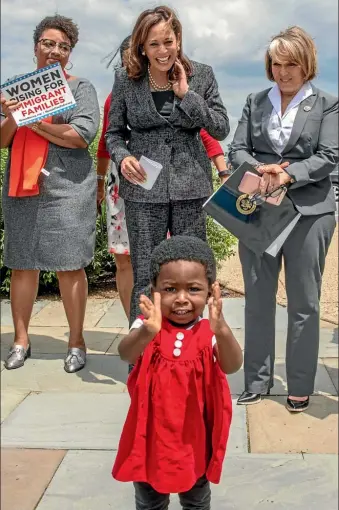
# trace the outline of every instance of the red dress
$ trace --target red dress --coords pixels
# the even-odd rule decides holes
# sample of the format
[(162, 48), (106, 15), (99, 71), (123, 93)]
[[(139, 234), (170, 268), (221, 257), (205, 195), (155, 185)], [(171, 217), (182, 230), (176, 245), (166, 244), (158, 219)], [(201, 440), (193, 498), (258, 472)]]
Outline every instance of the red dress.
[(128, 380), (128, 388), (131, 398), (131, 403), (121, 437), (117, 455), (112, 474), (115, 479), (124, 482), (147, 482), (159, 493), (179, 493), (186, 492), (192, 488), (200, 477), (206, 474), (208, 480), (219, 484), (232, 415), (232, 402), (227, 380), (213, 354), (212, 341), (213, 333), (210, 328), (208, 320), (203, 319), (189, 330), (172, 326), (167, 320), (163, 321), (162, 330), (147, 347), (142, 357), (140, 357)]

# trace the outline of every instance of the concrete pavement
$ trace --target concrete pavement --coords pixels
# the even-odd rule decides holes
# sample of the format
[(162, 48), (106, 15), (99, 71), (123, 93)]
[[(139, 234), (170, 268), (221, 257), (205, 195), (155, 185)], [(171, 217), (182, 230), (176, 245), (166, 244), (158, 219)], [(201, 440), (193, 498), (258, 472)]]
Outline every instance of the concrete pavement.
[[(119, 300), (89, 299), (85, 336), (89, 354), (86, 368), (75, 374), (66, 374), (62, 367), (67, 347), (68, 331), (60, 301), (37, 301), (30, 331), (33, 355), (20, 370), (6, 371), (1, 363), (2, 394), (1, 398), (2, 472), (1, 509), (6, 510), (128, 510), (134, 509), (132, 485), (115, 483), (110, 474), (129, 400), (126, 390), (127, 367), (117, 356), (118, 343), (127, 330), (127, 323)], [(286, 384), (284, 357), (287, 321), (286, 310), (279, 306), (277, 310), (276, 330), (277, 358), (274, 389), (271, 396), (258, 405), (246, 408), (234, 406), (234, 417), (222, 481), (219, 486), (213, 486), (213, 510), (276, 509), (318, 509), (320, 505), (327, 510), (338, 509), (338, 328), (333, 324), (322, 322), (316, 389), (309, 409), (301, 415), (291, 415), (285, 410)], [(243, 298), (224, 299), (225, 314), (241, 345), (244, 339)], [(2, 329), (1, 356), (3, 360), (13, 339), (13, 330), (8, 302), (3, 302), (1, 307)], [(241, 371), (228, 378), (234, 401), (243, 388), (243, 375)], [(171, 509), (179, 510), (178, 501), (174, 495)]]

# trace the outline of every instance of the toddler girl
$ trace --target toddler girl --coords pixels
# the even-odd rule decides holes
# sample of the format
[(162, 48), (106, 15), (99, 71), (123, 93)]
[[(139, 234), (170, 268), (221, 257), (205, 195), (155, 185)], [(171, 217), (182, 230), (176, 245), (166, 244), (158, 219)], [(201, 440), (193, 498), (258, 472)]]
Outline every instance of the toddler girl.
[[(140, 299), (140, 308), (143, 314), (132, 325), (130, 332), (120, 343), (119, 352), (121, 358), (135, 366), (129, 377), (128, 388), (131, 398), (131, 404), (123, 430), (113, 471), (114, 479), (125, 482), (134, 481), (136, 510), (168, 510), (170, 493), (178, 493), (183, 508), (209, 510), (211, 501), (210, 481), (219, 484), (232, 415), (232, 402), (225, 374), (236, 372), (242, 364), (242, 352), (223, 316), (220, 287), (216, 281), (216, 265), (213, 253), (205, 242), (197, 238), (185, 236), (176, 236), (162, 242), (153, 252), (150, 267), (152, 287), (152, 301), (143, 294)], [(201, 318), (208, 302), (209, 319)]]

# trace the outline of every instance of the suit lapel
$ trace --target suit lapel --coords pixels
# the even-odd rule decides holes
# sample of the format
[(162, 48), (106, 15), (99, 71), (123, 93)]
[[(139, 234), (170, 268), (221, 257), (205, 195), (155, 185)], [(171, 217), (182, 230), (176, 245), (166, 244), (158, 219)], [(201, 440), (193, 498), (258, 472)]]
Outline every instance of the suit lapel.
[(148, 81), (147, 74), (139, 80), (139, 86), (136, 92), (137, 98), (138, 101), (142, 110), (149, 115), (154, 116), (156, 109), (154, 103), (149, 86)]
[(261, 126), (261, 130), (265, 139), (268, 144), (274, 151), (275, 152), (277, 152), (276, 149), (272, 143), (268, 131), (269, 120), (272, 113), (273, 107), (272, 103), (267, 95), (262, 106)]
[(141, 109), (144, 113), (145, 117), (148, 121), (147, 123), (151, 125), (159, 125), (159, 123), (168, 124), (168, 120), (161, 116), (157, 110), (155, 105), (149, 85), (147, 74), (142, 78), (137, 82), (138, 85), (136, 89), (136, 97)]
[(295, 145), (301, 134), (305, 125), (307, 119), (312, 110), (312, 109), (317, 98), (317, 94), (313, 87), (313, 94), (300, 103), (295, 119), (290, 137), (286, 146), (283, 151), (283, 154), (287, 152)]

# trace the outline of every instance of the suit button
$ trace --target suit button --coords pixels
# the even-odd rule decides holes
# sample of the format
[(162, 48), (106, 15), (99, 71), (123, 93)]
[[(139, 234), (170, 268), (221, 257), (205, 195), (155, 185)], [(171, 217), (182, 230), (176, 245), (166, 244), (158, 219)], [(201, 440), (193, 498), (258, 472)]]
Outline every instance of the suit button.
[(166, 138), (165, 141), (166, 144), (170, 144), (171, 143), (171, 139), (170, 138)]

